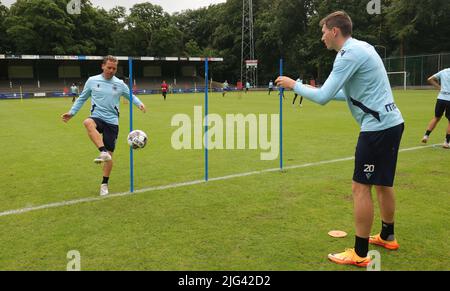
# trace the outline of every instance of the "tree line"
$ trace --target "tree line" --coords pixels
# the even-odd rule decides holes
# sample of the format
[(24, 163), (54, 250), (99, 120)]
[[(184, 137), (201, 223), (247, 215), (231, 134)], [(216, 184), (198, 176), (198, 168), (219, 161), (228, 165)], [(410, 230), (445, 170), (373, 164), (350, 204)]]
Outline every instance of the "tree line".
[[(0, 54), (117, 55), (140, 56), (206, 56), (223, 57), (225, 62), (214, 65), (214, 75), (216, 79), (227, 79), (235, 83), (240, 77), (242, 8), (242, 0), (228, 0), (224, 3), (194, 10), (188, 10), (170, 15), (159, 6), (148, 3), (135, 4), (130, 10), (119, 6), (108, 11), (94, 6), (87, 0), (81, 0), (81, 14), (69, 14), (66, 9), (69, 0), (18, 0), (9, 9), (0, 1)], [(255, 51), (256, 57), (259, 61), (258, 71), (260, 84), (276, 77), (279, 57), (285, 58), (285, 72), (294, 77), (299, 75), (320, 79), (325, 78), (331, 69), (335, 53), (327, 51), (321, 41), (320, 19), (335, 10), (344, 10), (351, 16), (354, 23), (354, 37), (374, 44), (382, 56), (399, 56), (450, 51), (450, 0), (380, 0), (382, 13), (370, 15), (367, 11), (368, 0), (253, 0)]]

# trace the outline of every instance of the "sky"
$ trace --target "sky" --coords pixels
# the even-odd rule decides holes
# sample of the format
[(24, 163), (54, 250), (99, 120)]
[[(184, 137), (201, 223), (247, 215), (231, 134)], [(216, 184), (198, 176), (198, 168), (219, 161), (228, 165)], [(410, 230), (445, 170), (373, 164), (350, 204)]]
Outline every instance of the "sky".
[[(160, 5), (167, 12), (171, 14), (175, 12), (179, 12), (183, 10), (190, 9), (196, 9), (202, 7), (206, 7), (212, 4), (223, 3), (227, 0), (91, 0), (92, 6), (99, 6), (104, 8), (108, 10), (116, 6), (123, 6), (129, 8), (138, 3), (149, 2), (153, 4)], [(16, 0), (0, 0), (1, 3), (9, 7)]]

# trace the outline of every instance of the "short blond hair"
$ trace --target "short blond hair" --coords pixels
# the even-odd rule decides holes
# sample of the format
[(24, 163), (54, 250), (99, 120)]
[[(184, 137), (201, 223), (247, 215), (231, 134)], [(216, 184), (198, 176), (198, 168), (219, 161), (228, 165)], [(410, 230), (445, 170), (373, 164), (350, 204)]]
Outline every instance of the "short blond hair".
[(335, 12), (330, 14), (321, 20), (319, 24), (322, 28), (324, 24), (330, 30), (335, 27), (340, 29), (344, 37), (350, 36), (352, 34), (353, 26), (352, 21), (349, 15), (344, 11), (337, 11)]
[(104, 57), (103, 62), (103, 64), (105, 64), (109, 61), (116, 63), (118, 63), (118, 59), (115, 57), (111, 55), (107, 55), (109, 56)]

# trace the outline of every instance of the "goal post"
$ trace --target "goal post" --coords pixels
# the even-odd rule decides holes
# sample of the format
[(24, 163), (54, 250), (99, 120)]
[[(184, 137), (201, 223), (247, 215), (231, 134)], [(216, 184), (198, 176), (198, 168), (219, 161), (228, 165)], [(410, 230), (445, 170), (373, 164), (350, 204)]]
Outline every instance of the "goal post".
[(395, 72), (387, 72), (389, 78), (390, 84), (391, 82), (391, 87), (403, 87), (403, 90), (407, 91), (407, 77), (408, 73), (405, 71), (399, 71)]

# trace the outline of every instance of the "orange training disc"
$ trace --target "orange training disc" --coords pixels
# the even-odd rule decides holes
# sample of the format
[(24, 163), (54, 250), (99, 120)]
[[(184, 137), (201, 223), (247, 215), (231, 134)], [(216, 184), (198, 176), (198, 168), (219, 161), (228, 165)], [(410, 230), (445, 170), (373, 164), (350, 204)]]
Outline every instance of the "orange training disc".
[(335, 230), (331, 231), (327, 233), (332, 237), (337, 238), (343, 238), (347, 236), (347, 233), (343, 231)]

